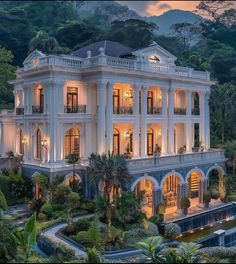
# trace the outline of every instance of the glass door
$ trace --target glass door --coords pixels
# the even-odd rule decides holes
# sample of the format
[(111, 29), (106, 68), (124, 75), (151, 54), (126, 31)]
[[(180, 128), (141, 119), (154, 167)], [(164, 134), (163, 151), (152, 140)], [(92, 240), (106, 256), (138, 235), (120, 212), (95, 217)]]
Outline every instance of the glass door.
[(119, 114), (120, 102), (120, 93), (119, 89), (114, 89), (113, 92), (113, 113), (115, 114)]
[(68, 88), (67, 91), (67, 112), (70, 113), (77, 113), (78, 111), (78, 88)]
[(153, 114), (153, 92), (152, 91), (148, 91), (147, 98), (147, 113), (149, 114)]
[(150, 155), (148, 156), (153, 155), (153, 131), (152, 129), (148, 129), (147, 138), (147, 154)]

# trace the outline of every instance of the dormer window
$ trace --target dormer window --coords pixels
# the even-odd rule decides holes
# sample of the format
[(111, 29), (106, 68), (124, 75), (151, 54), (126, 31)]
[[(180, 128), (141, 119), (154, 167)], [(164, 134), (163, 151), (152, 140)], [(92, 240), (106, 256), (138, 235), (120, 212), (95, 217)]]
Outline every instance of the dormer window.
[(149, 61), (152, 62), (160, 62), (160, 60), (156, 55), (152, 55), (149, 57)]

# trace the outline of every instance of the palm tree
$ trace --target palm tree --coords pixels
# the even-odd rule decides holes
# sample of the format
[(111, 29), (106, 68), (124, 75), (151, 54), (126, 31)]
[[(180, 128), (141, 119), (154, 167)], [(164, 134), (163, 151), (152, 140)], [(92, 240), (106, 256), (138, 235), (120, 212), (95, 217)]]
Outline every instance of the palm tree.
[(130, 175), (129, 175), (125, 160), (122, 156), (118, 155), (114, 155), (113, 153), (108, 152), (108, 154), (101, 154), (103, 155), (92, 153), (89, 159), (90, 163), (91, 175), (91, 180), (94, 184), (98, 184), (101, 180), (104, 184), (104, 195), (108, 202), (106, 214), (106, 218), (108, 226), (111, 226), (112, 206), (112, 202), (113, 200), (110, 194), (113, 187), (116, 191), (117, 196), (117, 190), (126, 184), (130, 179)]

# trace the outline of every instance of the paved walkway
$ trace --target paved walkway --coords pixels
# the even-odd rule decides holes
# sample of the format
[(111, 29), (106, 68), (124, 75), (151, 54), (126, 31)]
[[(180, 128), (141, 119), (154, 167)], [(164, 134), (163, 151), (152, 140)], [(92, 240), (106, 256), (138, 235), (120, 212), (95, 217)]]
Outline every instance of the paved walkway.
[[(42, 234), (51, 240), (57, 243), (59, 243), (72, 250), (75, 252), (75, 257), (87, 257), (87, 255), (85, 251), (83, 251), (75, 246), (70, 244), (66, 241), (65, 241), (61, 238), (57, 237), (56, 234), (59, 230), (67, 226), (67, 223), (63, 223), (46, 230), (45, 233), (43, 230)], [(76, 217), (74, 220), (76, 221), (81, 218), (91, 217), (91, 213), (90, 215)]]

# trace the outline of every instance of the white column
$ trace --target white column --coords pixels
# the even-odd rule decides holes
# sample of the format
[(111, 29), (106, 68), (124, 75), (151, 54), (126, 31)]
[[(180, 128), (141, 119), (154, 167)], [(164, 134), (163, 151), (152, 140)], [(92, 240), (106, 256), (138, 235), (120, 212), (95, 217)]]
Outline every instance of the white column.
[(97, 83), (97, 97), (98, 105), (97, 124), (97, 152), (100, 154), (105, 153), (105, 120), (106, 120), (105, 116), (105, 112), (106, 94), (106, 83), (104, 82), (99, 82), (101, 83)]
[(162, 113), (163, 117), (162, 128), (162, 154), (167, 154), (168, 150), (167, 145), (167, 130), (168, 124), (167, 107), (167, 92), (169, 92), (165, 89), (162, 89)]
[(171, 85), (169, 90), (168, 101), (168, 107), (169, 111), (168, 116), (168, 153), (170, 154), (174, 154), (174, 88), (171, 83)]
[(206, 117), (205, 100), (205, 92), (201, 92), (200, 95), (200, 121), (201, 119), (200, 124), (200, 140), (203, 146), (205, 146), (206, 142), (206, 125), (205, 127), (206, 122), (205, 115)]
[(205, 98), (205, 109), (206, 125), (206, 140), (205, 145), (206, 149), (210, 149), (210, 118), (209, 103), (210, 92), (207, 92)]
[(141, 156), (146, 156), (147, 154), (147, 88), (148, 90), (147, 86), (142, 86), (142, 91), (141, 114)]
[(187, 114), (186, 131), (186, 151), (188, 152), (192, 152), (192, 125), (193, 127), (192, 122), (192, 91), (188, 90), (186, 91), (187, 99)]
[(113, 148), (113, 83), (108, 83), (107, 88), (107, 92), (106, 115), (106, 128), (107, 142), (106, 140), (107, 148), (107, 153), (109, 150), (112, 154)]
[(133, 105), (134, 119), (133, 136), (133, 156), (136, 157), (140, 156), (139, 149), (139, 84), (138, 86), (137, 84), (133, 86), (133, 92), (134, 96), (133, 97)]

